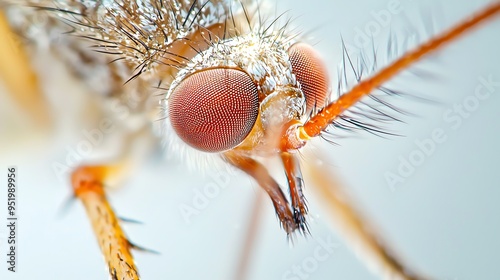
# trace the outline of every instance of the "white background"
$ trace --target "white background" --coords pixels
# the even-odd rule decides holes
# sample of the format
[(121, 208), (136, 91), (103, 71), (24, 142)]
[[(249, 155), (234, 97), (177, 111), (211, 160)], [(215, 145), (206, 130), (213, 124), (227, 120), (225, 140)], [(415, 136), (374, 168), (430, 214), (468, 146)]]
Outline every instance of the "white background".
[[(493, 75), (495, 81), (500, 81), (500, 60), (498, 31), (500, 24), (498, 20), (468, 35), (421, 65), (428, 75), (421, 76), (407, 75), (399, 80), (398, 89), (425, 94), (440, 101), (438, 105), (420, 103), (410, 99), (399, 102), (418, 117), (405, 117), (406, 124), (394, 124), (388, 127), (404, 136), (386, 139), (365, 133), (340, 141), (338, 146), (322, 143), (316, 145), (328, 156), (332, 171), (340, 177), (363, 211), (384, 233), (384, 237), (412, 266), (438, 279), (500, 279), (500, 268), (497, 263), (500, 258), (500, 219), (499, 148), (498, 109), (500, 105), (500, 87), (455, 130), (442, 117), (443, 113), (473, 94), (479, 78)], [(259, 190), (258, 186), (243, 175), (231, 178), (230, 184), (188, 225), (179, 213), (179, 205), (192, 201), (194, 189), (200, 189), (212, 182), (212, 178), (189, 172), (185, 166), (176, 160), (165, 161), (158, 156), (145, 162), (121, 189), (110, 194), (112, 204), (121, 216), (142, 221), (144, 225), (125, 225), (126, 231), (134, 243), (159, 251), (161, 255), (136, 252), (137, 263), (144, 279), (233, 279), (255, 195)], [(18, 273), (6, 273), (5, 254), (6, 226), (0, 226), (0, 279), (108, 279), (107, 272), (82, 206), (78, 202), (60, 218), (59, 214), (63, 203), (70, 194), (70, 185), (58, 180), (51, 167), (53, 161), (60, 161), (67, 155), (63, 147), (77, 143), (59, 139), (56, 144), (36, 150), (19, 144), (2, 158), (2, 170), (10, 163), (18, 166), (19, 184)], [(263, 217), (251, 260), (249, 279), (283, 279), (285, 272), (314, 254), (318, 238), (334, 240), (339, 246), (331, 256), (308, 275), (309, 279), (376, 279), (352, 253), (329, 225), (327, 215), (308, 190), (315, 186), (306, 182), (306, 194), (310, 205), (312, 238), (298, 237), (294, 246), (290, 246), (266, 197), (263, 206)], [(334, 79), (341, 58), (340, 35), (348, 42), (353, 42), (357, 27), (362, 30), (376, 18), (370, 13), (386, 9), (389, 1), (358, 0), (344, 1), (324, 1), (278, 1), (278, 14), (285, 10), (294, 19), (292, 26), (309, 33), (310, 40), (324, 56)], [(391, 25), (383, 29), (407, 27), (426, 33), (423, 24), (434, 16), (437, 23), (436, 33), (486, 5), (487, 1), (422, 1), (417, 4), (407, 0), (400, 0), (405, 11), (392, 16)], [(436, 128), (442, 128), (448, 136), (413, 174), (391, 191), (384, 177), (386, 171), (396, 172), (402, 156), (406, 157), (416, 149), (414, 140), (428, 138)], [(375, 44), (379, 44), (382, 58), (387, 36), (373, 34)], [(0, 191), (1, 201), (5, 201), (5, 191)], [(12, 136), (6, 133), (0, 136), (5, 140)], [(16, 121), (6, 116), (3, 121)], [(0, 219), (6, 217), (2, 209)], [(22, 141), (12, 137), (12, 142)]]

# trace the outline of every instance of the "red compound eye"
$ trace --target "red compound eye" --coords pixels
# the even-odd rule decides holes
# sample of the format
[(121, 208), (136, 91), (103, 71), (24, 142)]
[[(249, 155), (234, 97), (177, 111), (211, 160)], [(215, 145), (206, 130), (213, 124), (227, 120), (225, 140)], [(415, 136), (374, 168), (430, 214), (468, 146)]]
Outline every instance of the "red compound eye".
[(327, 69), (318, 53), (309, 45), (302, 43), (298, 43), (291, 46), (288, 51), (292, 67), (292, 70), (301, 85), (301, 88), (306, 98), (307, 113), (309, 113), (314, 107), (321, 108), (327, 104), (329, 91), (329, 79)]
[(246, 73), (235, 69), (214, 68), (192, 74), (182, 81), (171, 94), (168, 104), (169, 117), (173, 127), (181, 139), (191, 146), (199, 150), (207, 152), (220, 152), (233, 148), (242, 142), (250, 132), (258, 116), (259, 104), (257, 87)]

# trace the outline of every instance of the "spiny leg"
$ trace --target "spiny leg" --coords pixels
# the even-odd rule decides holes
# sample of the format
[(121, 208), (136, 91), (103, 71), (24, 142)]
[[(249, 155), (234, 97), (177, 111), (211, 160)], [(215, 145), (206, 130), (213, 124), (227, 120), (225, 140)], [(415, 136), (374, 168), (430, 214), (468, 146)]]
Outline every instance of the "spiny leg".
[(120, 172), (120, 166), (84, 166), (75, 170), (72, 175), (72, 184), (75, 196), (80, 199), (85, 207), (88, 216), (91, 221), (94, 232), (96, 236), (103, 255), (108, 266), (110, 275), (112, 279), (125, 279), (129, 280), (139, 279), (138, 271), (131, 253), (130, 249), (135, 247), (127, 238), (120, 226), (119, 221), (113, 210), (108, 202), (104, 189), (104, 184), (106, 180)]
[(281, 158), (284, 166), (285, 172), (288, 182), (290, 192), (291, 200), (291, 204), (294, 216), (294, 220), (302, 232), (309, 232), (305, 217), (306, 217), (308, 210), (305, 197), (303, 193), (303, 180), (300, 168), (300, 164), (295, 155), (287, 152), (281, 153)]
[(429, 278), (418, 276), (406, 267), (400, 258), (397, 257), (376, 233), (368, 221), (361, 216), (355, 208), (339, 182), (332, 176), (332, 172), (326, 169), (324, 165), (319, 164), (320, 158), (305, 165), (305, 171), (307, 178), (313, 182), (317, 197), (323, 200), (323, 204), (327, 211), (329, 219), (331, 219), (339, 233), (353, 249), (360, 259), (379, 275), (384, 279), (424, 280)]
[(267, 193), (271, 199), (277, 214), (285, 231), (289, 234), (297, 229), (297, 225), (289, 206), (286, 198), (279, 185), (270, 175), (265, 167), (261, 164), (253, 159), (237, 153), (238, 152), (226, 152), (224, 155), (225, 160), (246, 173), (256, 180), (259, 184)]

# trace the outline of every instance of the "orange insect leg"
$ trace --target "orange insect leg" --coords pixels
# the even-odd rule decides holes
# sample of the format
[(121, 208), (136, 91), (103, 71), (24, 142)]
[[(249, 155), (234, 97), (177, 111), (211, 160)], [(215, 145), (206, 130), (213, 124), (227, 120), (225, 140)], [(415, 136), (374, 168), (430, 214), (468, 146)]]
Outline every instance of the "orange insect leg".
[(72, 173), (72, 185), (74, 189), (75, 196), (81, 200), (85, 207), (88, 216), (92, 224), (93, 229), (106, 262), (109, 268), (109, 272), (112, 279), (139, 279), (139, 274), (132, 255), (130, 249), (134, 247), (127, 238), (120, 226), (119, 221), (107, 200), (103, 186), (106, 179), (115, 174), (119, 167), (105, 166), (85, 166), (79, 168)]

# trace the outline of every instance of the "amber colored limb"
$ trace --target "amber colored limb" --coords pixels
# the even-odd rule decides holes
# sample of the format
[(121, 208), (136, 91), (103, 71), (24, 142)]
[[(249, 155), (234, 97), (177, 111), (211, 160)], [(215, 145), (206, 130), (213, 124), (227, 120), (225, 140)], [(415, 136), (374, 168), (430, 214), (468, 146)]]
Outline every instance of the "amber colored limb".
[(348, 92), (342, 95), (339, 99), (325, 107), (310, 119), (302, 126), (292, 123), (285, 129), (292, 129), (286, 133), (288, 139), (282, 144), (282, 150), (291, 150), (299, 148), (307, 141), (311, 138), (319, 135), (330, 124), (344, 112), (353, 106), (362, 98), (368, 95), (375, 89), (392, 78), (400, 72), (419, 60), (424, 56), (429, 54), (437, 50), (444, 45), (451, 42), (457, 38), (486, 20), (492, 18), (500, 12), (500, 2), (496, 1), (495, 2), (467, 20), (463, 21), (442, 34), (437, 36), (422, 44), (415, 49), (408, 52), (391, 64), (381, 70), (371, 77), (361, 81)]
[(297, 227), (292, 213), (289, 207), (288, 202), (278, 183), (272, 178), (265, 167), (261, 164), (253, 159), (240, 154), (236, 152), (226, 152), (224, 155), (225, 160), (229, 163), (240, 169), (255, 179), (260, 186), (265, 190), (271, 199), (282, 226), (288, 234), (292, 233)]
[(75, 170), (72, 175), (72, 184), (75, 196), (80, 199), (85, 207), (88, 216), (92, 224), (93, 229), (108, 267), (111, 279), (140, 279), (137, 268), (134, 262), (130, 249), (135, 247), (128, 240), (120, 226), (119, 221), (113, 210), (107, 200), (103, 186), (105, 181), (116, 173), (121, 167), (107, 166), (84, 166)]
[(393, 279), (418, 280), (429, 279), (426, 277), (418, 276), (406, 267), (402, 262), (390, 249), (376, 233), (373, 228), (354, 208), (347, 195), (339, 182), (333, 177), (332, 172), (327, 170), (325, 166), (320, 164), (317, 160), (304, 165), (306, 178), (310, 182), (315, 186), (311, 190), (315, 191), (318, 199), (322, 200), (327, 216), (331, 221), (338, 232), (346, 242), (363, 262), (375, 273), (383, 279)]
[(0, 43), (0, 78), (4, 84), (12, 99), (17, 104), (30, 116), (32, 120), (42, 125), (49, 125), (49, 115), (45, 101), (39, 87), (38, 79), (29, 62), (29, 59), (17, 35), (11, 30), (6, 18), (1, 10), (0, 11)]
[(289, 186), (291, 199), (291, 204), (294, 216), (295, 222), (303, 232), (308, 232), (308, 229), (305, 216), (307, 215), (308, 210), (305, 197), (303, 193), (303, 180), (300, 168), (300, 164), (295, 155), (287, 152), (282, 152), (281, 156)]

